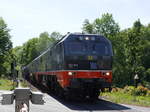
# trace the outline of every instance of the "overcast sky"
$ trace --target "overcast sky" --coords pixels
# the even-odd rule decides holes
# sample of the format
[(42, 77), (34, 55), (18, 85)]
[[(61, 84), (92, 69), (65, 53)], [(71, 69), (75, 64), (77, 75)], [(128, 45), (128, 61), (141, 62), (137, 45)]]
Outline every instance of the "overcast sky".
[(118, 22), (122, 30), (123, 29), (124, 29), (132, 26), (133, 22), (137, 20), (138, 18), (141, 20), (142, 24), (147, 25), (150, 21), (150, 0), (0, 0), (0, 16), (4, 19), (7, 24), (9, 29), (11, 29), (10, 33), (12, 37), (11, 39), (14, 47), (20, 45), (21, 45), (27, 41), (28, 39), (39, 36), (39, 34), (45, 31), (49, 32), (50, 33), (54, 31), (57, 31), (63, 34), (65, 34), (68, 32), (81, 32), (81, 28), (84, 20), (88, 18), (91, 22), (92, 21), (99, 17), (104, 13), (112, 13), (114, 18), (116, 22)]

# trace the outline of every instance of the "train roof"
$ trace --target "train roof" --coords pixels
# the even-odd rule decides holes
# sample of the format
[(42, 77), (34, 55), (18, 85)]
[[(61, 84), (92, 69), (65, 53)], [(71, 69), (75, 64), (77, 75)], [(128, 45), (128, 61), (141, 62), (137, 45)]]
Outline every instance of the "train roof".
[(62, 37), (57, 43), (60, 43), (64, 41), (71, 35), (77, 36), (75, 35), (80, 36), (97, 36), (105, 38), (104, 36), (97, 34), (91, 34), (79, 33), (68, 33), (68, 34)]

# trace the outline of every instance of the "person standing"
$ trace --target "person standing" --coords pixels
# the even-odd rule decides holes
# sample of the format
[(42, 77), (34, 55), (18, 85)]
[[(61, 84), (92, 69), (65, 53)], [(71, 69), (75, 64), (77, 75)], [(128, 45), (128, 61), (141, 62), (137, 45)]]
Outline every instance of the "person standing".
[(28, 112), (28, 108), (26, 104), (22, 102), (22, 104), (21, 102), (22, 108), (21, 107), (20, 112)]
[(137, 73), (136, 73), (134, 77), (135, 88), (136, 86), (137, 88), (137, 86), (139, 82), (139, 77)]

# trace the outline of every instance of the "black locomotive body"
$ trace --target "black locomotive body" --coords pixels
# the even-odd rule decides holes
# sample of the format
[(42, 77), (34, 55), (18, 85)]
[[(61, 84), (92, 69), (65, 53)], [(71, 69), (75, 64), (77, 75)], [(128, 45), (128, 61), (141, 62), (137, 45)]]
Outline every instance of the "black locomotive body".
[(112, 76), (112, 55), (113, 57), (111, 42), (106, 38), (102, 36), (93, 34), (79, 34), (69, 33), (69, 34), (65, 36), (58, 42), (52, 47), (47, 49), (47, 50), (34, 60), (28, 65), (26, 66), (24, 70), (26, 71), (24, 74), (26, 78), (27, 79), (44, 85), (51, 90), (54, 91), (60, 95), (65, 95), (74, 94), (74, 90), (79, 92), (75, 93), (81, 96), (96, 98), (98, 97), (99, 91), (105, 88), (111, 88)]

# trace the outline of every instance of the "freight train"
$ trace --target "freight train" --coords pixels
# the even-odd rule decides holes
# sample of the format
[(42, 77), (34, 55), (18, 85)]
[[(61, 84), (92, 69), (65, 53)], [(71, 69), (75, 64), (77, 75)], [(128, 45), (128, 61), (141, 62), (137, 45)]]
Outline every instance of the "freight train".
[(58, 96), (62, 96), (66, 98), (74, 96), (78, 96), (83, 98), (96, 99), (98, 98), (99, 94), (103, 89), (107, 88), (111, 89), (112, 77), (112, 59), (113, 55), (111, 42), (105, 37), (100, 35), (94, 34), (71, 33), (69, 33), (66, 35), (60, 40), (51, 47), (49, 48), (39, 56), (31, 62), (31, 63), (24, 67), (23, 72), (24, 77), (28, 80), (43, 86), (49, 89), (49, 91), (55, 92)]

